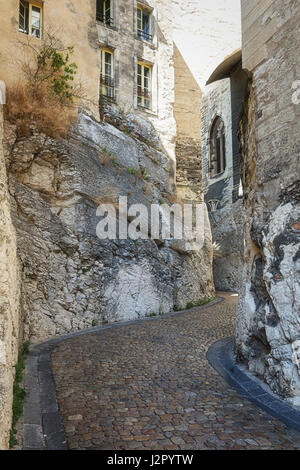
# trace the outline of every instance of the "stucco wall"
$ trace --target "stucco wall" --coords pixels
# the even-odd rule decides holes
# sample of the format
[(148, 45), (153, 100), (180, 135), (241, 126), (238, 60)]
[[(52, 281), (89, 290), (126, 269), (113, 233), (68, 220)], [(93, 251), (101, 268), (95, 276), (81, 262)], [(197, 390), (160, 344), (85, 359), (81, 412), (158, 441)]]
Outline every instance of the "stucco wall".
[(0, 105), (0, 450), (7, 449), (11, 424), (12, 403), (14, 372), (14, 368), (17, 358), (20, 334), (20, 307), (19, 302), (20, 290), (19, 267), (16, 252), (16, 236), (14, 228), (12, 224), (10, 213), (10, 201), (7, 183), (7, 176), (3, 153), (2, 141), (3, 135), (2, 105)]

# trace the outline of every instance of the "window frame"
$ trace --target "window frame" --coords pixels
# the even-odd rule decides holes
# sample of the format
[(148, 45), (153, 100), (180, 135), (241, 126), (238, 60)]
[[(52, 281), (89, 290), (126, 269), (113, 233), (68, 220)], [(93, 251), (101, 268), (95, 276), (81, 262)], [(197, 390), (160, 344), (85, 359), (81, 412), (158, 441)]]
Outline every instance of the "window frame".
[[(26, 34), (29, 36), (34, 37), (37, 39), (42, 39), (43, 25), (43, 4), (38, 2), (33, 1), (19, 0), (19, 32)], [(32, 34), (33, 27), (32, 20), (32, 9), (33, 7), (38, 8), (40, 12), (40, 26), (39, 30), (40, 34), (39, 36)], [(28, 3), (28, 32), (27, 30), (20, 27), (20, 7), (22, 3), (24, 8), (24, 3)], [(25, 21), (25, 16), (24, 19)], [(38, 28), (33, 28), (36, 29)]]
[[(153, 11), (145, 6), (139, 3), (137, 3), (136, 8), (136, 32), (138, 39), (139, 39), (148, 43), (153, 43), (153, 36), (152, 32), (153, 20)], [(145, 32), (143, 28), (143, 15), (146, 13), (149, 19), (148, 32)], [(139, 11), (141, 14), (141, 19), (139, 16)], [(139, 29), (139, 21), (141, 26)]]
[[(102, 3), (102, 9), (101, 7), (99, 12), (98, 7), (98, 0), (96, 3), (96, 21), (101, 23), (106, 26), (111, 27), (115, 26), (114, 25), (114, 19), (113, 15), (114, 11), (114, 0), (100, 0)], [(106, 17), (106, 12), (107, 8), (105, 7), (108, 2), (109, 2), (109, 17), (110, 18)], [(101, 12), (101, 8), (102, 10), (102, 15)]]
[(223, 120), (220, 116), (216, 116), (213, 121), (210, 132), (210, 136), (209, 169), (209, 174), (210, 178), (214, 178), (219, 176), (226, 171), (226, 142), (225, 125)]
[[(99, 95), (103, 98), (108, 100), (114, 103), (116, 98), (115, 81), (115, 71), (114, 54), (114, 50), (110, 49), (107, 47), (101, 47), (100, 50), (101, 57), (100, 58), (100, 91)], [(111, 64), (110, 62), (111, 72), (108, 76), (105, 69), (106, 65), (106, 54), (109, 54), (111, 58)], [(103, 75), (103, 68), (105, 73)], [(109, 89), (111, 92), (107, 93)]]
[[(151, 111), (152, 109), (152, 86), (153, 70), (153, 66), (141, 60), (137, 60), (137, 74), (136, 78), (137, 90), (137, 104), (138, 108)], [(145, 96), (145, 78), (148, 78), (149, 85), (146, 90), (149, 96)], [(145, 77), (145, 69), (149, 69), (149, 77)], [(138, 80), (139, 76), (141, 76), (141, 86), (139, 85)], [(144, 105), (148, 99), (149, 103), (149, 106)], [(142, 93), (139, 95), (139, 88), (141, 88)], [(141, 67), (141, 74), (139, 74), (139, 67)], [(141, 99), (141, 104), (139, 103), (139, 99)]]

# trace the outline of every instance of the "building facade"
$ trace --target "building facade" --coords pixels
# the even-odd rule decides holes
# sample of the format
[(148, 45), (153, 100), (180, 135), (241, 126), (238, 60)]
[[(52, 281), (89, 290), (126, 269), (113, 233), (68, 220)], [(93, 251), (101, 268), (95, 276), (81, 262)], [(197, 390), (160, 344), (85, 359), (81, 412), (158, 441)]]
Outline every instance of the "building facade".
[(242, 199), (243, 195), (242, 180), (242, 165), (239, 141), (239, 121), (243, 110), (248, 84), (248, 76), (242, 69), (242, 52), (238, 50), (226, 58), (215, 70), (210, 77), (204, 90), (201, 110), (202, 118), (202, 173), (204, 193), (204, 199), (208, 207), (215, 249), (214, 266), (214, 279), (217, 290), (238, 291), (241, 283), (243, 264), (243, 220)]
[(84, 105), (95, 118), (99, 120), (99, 103), (107, 102), (124, 113), (133, 113), (150, 122), (159, 134), (162, 144), (175, 166), (175, 141), (176, 127), (173, 113), (174, 93), (173, 34), (171, 0), (164, 1), (152, 0), (141, 2), (134, 0), (92, 0), (83, 3), (79, 0), (58, 3), (54, 0), (35, 1), (9, 0), (1, 6), (2, 15), (0, 21), (1, 39), (0, 54), (7, 67), (1, 68), (0, 79), (8, 83), (18, 78), (18, 42), (30, 40), (33, 45), (42, 39), (48, 31), (59, 37), (65, 47), (74, 46), (74, 54), (72, 59), (78, 66), (78, 76), (87, 97)]

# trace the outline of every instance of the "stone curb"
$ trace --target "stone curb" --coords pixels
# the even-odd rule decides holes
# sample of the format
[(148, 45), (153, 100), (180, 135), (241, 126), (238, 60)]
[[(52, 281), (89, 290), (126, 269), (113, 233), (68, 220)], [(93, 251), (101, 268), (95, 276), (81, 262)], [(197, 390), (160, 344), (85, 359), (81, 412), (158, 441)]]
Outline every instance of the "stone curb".
[(206, 357), (211, 365), (226, 381), (234, 389), (242, 396), (285, 424), (288, 427), (300, 432), (300, 412), (273, 394), (269, 392), (263, 382), (240, 368), (235, 360), (234, 351), (234, 337), (230, 337), (218, 341), (209, 347)]
[(44, 342), (36, 344), (31, 348), (26, 362), (24, 383), (26, 395), (25, 396), (23, 414), (23, 450), (68, 450), (68, 445), (61, 417), (59, 411), (56, 394), (55, 384), (52, 372), (51, 357), (52, 350), (59, 344), (64, 341), (84, 335), (93, 333), (108, 329), (117, 329), (128, 325), (132, 325), (148, 321), (153, 321), (161, 319), (202, 310), (213, 306), (224, 300), (222, 297), (218, 297), (208, 304), (190, 309), (149, 318), (149, 317), (97, 327), (53, 338)]

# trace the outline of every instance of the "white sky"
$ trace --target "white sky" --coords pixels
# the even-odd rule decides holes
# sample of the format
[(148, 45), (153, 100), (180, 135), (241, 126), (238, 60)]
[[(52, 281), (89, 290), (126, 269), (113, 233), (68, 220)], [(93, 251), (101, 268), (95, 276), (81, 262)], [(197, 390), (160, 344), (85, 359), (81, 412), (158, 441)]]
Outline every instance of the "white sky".
[(240, 0), (173, 0), (174, 41), (177, 46), (195, 78), (202, 89), (213, 70), (223, 61), (223, 59), (241, 46), (241, 13)]

